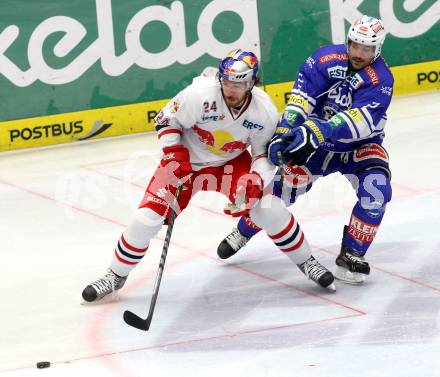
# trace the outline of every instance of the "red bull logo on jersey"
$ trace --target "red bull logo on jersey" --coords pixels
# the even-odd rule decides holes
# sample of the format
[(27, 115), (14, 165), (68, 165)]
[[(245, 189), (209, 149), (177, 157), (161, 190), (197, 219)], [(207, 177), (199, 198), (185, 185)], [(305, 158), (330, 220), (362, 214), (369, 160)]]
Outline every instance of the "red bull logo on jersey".
[(192, 130), (197, 134), (199, 139), (202, 143), (207, 145), (210, 146), (214, 146), (215, 141), (212, 132), (205, 130), (201, 128), (196, 125), (193, 125)]
[(226, 131), (222, 130), (211, 131), (205, 130), (196, 125), (191, 128), (197, 135), (200, 141), (208, 147), (206, 148), (213, 153), (219, 155), (224, 155), (226, 154), (245, 150), (247, 147), (247, 143), (239, 140), (235, 140), (233, 135)]
[(246, 149), (246, 144), (241, 141), (232, 141), (224, 144), (220, 149), (220, 150), (224, 152), (229, 153), (236, 151), (241, 151), (245, 149)]
[(176, 101), (173, 101), (173, 102), (170, 109), (171, 113), (175, 113), (179, 111), (180, 107), (180, 103)]

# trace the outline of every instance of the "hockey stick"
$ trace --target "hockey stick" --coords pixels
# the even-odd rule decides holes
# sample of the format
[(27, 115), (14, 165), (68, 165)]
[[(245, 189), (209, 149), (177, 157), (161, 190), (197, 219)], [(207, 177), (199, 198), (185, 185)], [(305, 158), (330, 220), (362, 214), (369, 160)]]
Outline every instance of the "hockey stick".
[[(140, 330), (148, 331), (151, 324), (152, 319), (157, 299), (162, 276), (166, 259), (170, 241), (176, 215), (175, 211), (171, 206), (171, 212), (165, 239), (163, 247), (158, 270), (155, 282), (148, 315), (146, 319), (140, 317), (134, 313), (128, 310), (125, 311), (123, 317), (124, 320), (127, 324)], [(176, 191), (174, 200), (177, 204), (177, 200), (182, 189), (182, 186), (179, 186)]]
[(281, 200), (283, 196), (284, 172), (284, 164), (283, 160), (282, 153), (281, 151), (278, 151), (277, 156), (278, 160), (278, 164), (280, 168), (280, 178), (281, 196)]

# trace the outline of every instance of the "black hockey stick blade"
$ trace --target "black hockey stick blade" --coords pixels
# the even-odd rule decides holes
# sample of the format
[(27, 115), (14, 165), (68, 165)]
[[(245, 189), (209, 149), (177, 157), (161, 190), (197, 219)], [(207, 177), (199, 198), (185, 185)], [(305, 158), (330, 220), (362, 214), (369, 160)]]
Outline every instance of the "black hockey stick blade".
[(126, 323), (131, 326), (144, 331), (148, 331), (151, 323), (151, 316), (146, 319), (144, 319), (140, 317), (134, 313), (128, 310), (126, 310), (125, 312), (124, 310), (123, 318)]

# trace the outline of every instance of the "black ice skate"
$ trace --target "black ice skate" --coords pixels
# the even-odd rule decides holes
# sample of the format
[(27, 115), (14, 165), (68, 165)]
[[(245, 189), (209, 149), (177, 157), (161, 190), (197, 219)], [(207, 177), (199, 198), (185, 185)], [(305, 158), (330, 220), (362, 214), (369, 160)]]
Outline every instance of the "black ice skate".
[(109, 294), (117, 290), (121, 289), (124, 285), (127, 277), (122, 277), (117, 275), (110, 269), (108, 269), (104, 277), (99, 279), (86, 287), (83, 291), (82, 294), (83, 299), (88, 302), (92, 302), (100, 300)]
[(309, 256), (311, 257), (301, 264), (297, 265), (302, 272), (310, 279), (316, 283), (323, 288), (327, 288), (333, 291), (336, 291), (335, 285), (333, 284), (334, 280), (333, 274), (316, 260), (313, 256)]
[[(370, 272), (370, 268), (369, 264), (365, 261), (364, 257), (358, 255), (353, 251), (349, 250), (342, 242), (340, 253), (336, 259), (335, 263), (338, 266), (335, 272), (335, 277), (339, 280), (352, 284), (360, 284), (364, 282), (366, 277)], [(349, 227), (345, 226), (344, 228), (344, 236), (347, 231)]]
[(339, 280), (349, 283), (354, 284), (359, 284), (364, 282), (366, 277), (370, 272), (370, 268), (368, 263), (364, 259), (364, 257), (359, 256), (355, 253), (351, 251), (346, 247), (342, 244), (340, 253), (336, 259), (336, 265), (338, 266), (335, 272), (335, 277)]
[(250, 238), (245, 236), (235, 227), (232, 232), (219, 244), (217, 251), (218, 256), (222, 259), (226, 259), (232, 256), (238, 252), (242, 247), (246, 245)]

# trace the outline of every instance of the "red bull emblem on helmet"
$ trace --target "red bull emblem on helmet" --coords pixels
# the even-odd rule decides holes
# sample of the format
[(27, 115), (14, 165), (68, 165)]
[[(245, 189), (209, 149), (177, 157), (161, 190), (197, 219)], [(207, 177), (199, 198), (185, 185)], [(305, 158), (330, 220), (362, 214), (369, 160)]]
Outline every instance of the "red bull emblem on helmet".
[(254, 67), (257, 62), (257, 58), (254, 56), (246, 56), (242, 59), (249, 67), (250, 68), (254, 68)]

